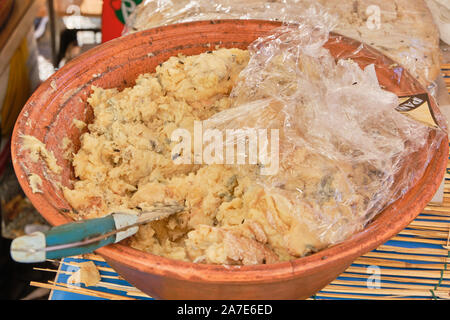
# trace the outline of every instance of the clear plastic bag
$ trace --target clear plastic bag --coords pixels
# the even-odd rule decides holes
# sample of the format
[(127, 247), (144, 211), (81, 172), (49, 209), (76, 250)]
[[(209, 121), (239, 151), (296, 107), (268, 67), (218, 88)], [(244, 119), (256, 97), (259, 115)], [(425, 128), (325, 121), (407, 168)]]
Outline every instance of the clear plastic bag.
[(373, 46), (404, 67), (421, 81), (424, 86), (436, 87), (434, 83), (440, 72), (439, 31), (433, 21), (430, 11), (423, 0), (324, 0), (313, 1), (309, 0), (251, 0), (247, 1), (227, 0), (210, 1), (206, 0), (146, 0), (139, 6), (129, 19), (124, 30), (124, 34), (169, 24), (192, 21), (215, 19), (259, 19), (289, 22), (301, 21), (306, 9), (313, 3), (320, 4), (331, 14), (337, 16), (338, 20), (333, 30), (338, 33)]
[[(238, 157), (245, 158), (247, 154), (240, 154), (236, 144), (248, 142), (247, 130), (229, 140), (225, 131), (250, 128), (278, 130), (278, 169), (272, 172), (257, 175), (257, 182), (275, 199), (279, 208), (284, 208), (296, 217), (318, 236), (323, 244), (336, 244), (361, 229), (377, 214), (388, 205), (403, 195), (422, 175), (435, 149), (446, 135), (445, 129), (425, 125), (398, 112), (399, 99), (396, 95), (381, 88), (372, 64), (363, 69), (349, 57), (336, 60), (324, 46), (335, 21), (315, 8), (311, 8), (298, 24), (281, 26), (272, 35), (258, 39), (249, 47), (250, 59), (248, 66), (241, 72), (240, 77), (231, 94), (234, 107), (219, 113), (204, 122), (204, 128), (221, 130), (226, 137), (225, 148), (234, 148)], [(271, 139), (263, 148), (273, 144)]]

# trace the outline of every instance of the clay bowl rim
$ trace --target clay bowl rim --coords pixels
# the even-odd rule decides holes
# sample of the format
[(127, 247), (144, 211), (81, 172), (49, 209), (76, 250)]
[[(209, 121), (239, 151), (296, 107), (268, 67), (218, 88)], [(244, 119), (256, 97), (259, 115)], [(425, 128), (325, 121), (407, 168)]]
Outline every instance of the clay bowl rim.
[[(114, 244), (99, 249), (95, 252), (104, 257), (106, 261), (114, 261), (145, 273), (189, 281), (220, 283), (234, 283), (238, 284), (260, 282), (270, 282), (287, 280), (326, 269), (333, 265), (340, 265), (344, 261), (352, 261), (361, 255), (375, 248), (386, 241), (406, 227), (421, 211), (432, 198), (443, 178), (447, 163), (448, 151), (448, 140), (446, 136), (437, 149), (424, 174), (413, 188), (408, 191), (403, 197), (390, 205), (381, 212), (361, 231), (342, 242), (310, 255), (289, 261), (263, 265), (239, 266), (229, 266), (193, 263), (166, 258), (148, 253), (120, 244)], [(19, 134), (19, 119), (23, 117), (25, 113), (33, 107), (33, 101), (51, 87), (52, 82), (62, 74), (71, 72), (81, 62), (89, 56), (103, 55), (115, 46), (127, 41), (128, 37), (148, 36), (149, 33), (178, 27), (182, 25), (189, 26), (223, 23), (242, 23), (242, 20), (231, 20), (200, 21), (183, 23), (154, 28), (109, 41), (82, 54), (56, 72), (35, 91), (22, 110), (15, 125), (12, 137), (11, 150), (14, 169), (22, 188), (27, 196), (38, 211), (47, 221), (56, 226), (73, 221), (70, 217), (63, 215), (47, 202), (39, 200), (32, 190), (24, 177), (26, 173), (16, 159)], [(263, 24), (269, 24), (275, 27), (282, 25), (278, 22), (262, 20), (244, 20), (248, 23)], [(397, 204), (402, 200), (415, 199), (417, 195), (422, 195), (417, 202), (407, 202), (402, 208)], [(441, 115), (434, 101), (430, 99), (433, 110), (439, 115)], [(417, 87), (427, 92), (417, 80), (413, 79), (417, 83)], [(399, 215), (396, 210), (401, 210)]]

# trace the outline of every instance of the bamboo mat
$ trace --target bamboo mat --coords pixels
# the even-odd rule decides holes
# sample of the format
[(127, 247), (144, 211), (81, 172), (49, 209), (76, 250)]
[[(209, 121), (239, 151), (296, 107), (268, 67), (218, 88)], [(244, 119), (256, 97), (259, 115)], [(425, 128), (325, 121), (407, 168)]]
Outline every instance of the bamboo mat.
[[(441, 205), (429, 204), (417, 218), (406, 228), (397, 235), (376, 249), (360, 257), (343, 273), (334, 281), (309, 299), (361, 299), (368, 300), (437, 299), (450, 299), (450, 160), (445, 179), (444, 200)], [(43, 283), (31, 282), (29, 285), (51, 289), (50, 299), (55, 300), (96, 299), (119, 300), (142, 299), (152, 299), (145, 294), (133, 287), (124, 280), (97, 255), (90, 255), (84, 259), (75, 257), (56, 261), (58, 268), (41, 270), (56, 273), (55, 282)], [(87, 287), (83, 284), (68, 285), (68, 277), (79, 269), (78, 262), (93, 261), (101, 275), (101, 280), (95, 287)], [(442, 68), (445, 83), (450, 94), (450, 64), (444, 64)]]
[(446, 64), (443, 64), (441, 68), (443, 73), (444, 80), (448, 91), (450, 94), (450, 63)]

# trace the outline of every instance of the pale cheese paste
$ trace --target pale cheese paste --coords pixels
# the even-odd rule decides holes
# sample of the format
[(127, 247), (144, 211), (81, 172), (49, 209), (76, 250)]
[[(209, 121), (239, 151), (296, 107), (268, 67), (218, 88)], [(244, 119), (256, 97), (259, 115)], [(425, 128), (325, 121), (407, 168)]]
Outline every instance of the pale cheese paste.
[[(343, 205), (337, 207), (331, 196), (336, 189), (345, 190), (343, 172), (331, 174), (322, 168), (332, 167), (317, 155), (310, 155), (300, 148), (293, 156), (292, 168), (288, 168), (297, 185), (304, 183), (303, 196), (315, 196), (312, 206), (321, 206), (321, 208), (304, 208), (305, 219), (298, 219), (292, 212), (292, 202), (281, 194), (272, 194), (256, 182), (257, 166), (248, 166), (238, 169), (232, 166), (214, 165), (175, 164), (170, 154), (175, 142), (169, 138), (176, 128), (186, 128), (192, 132), (195, 120), (204, 120), (231, 106), (230, 92), (240, 72), (248, 64), (249, 52), (238, 49), (219, 49), (198, 55), (173, 57), (156, 68), (154, 73), (138, 76), (135, 86), (123, 90), (95, 88), (88, 101), (94, 110), (94, 120), (88, 127), (89, 131), (81, 135), (81, 148), (74, 154), (72, 162), (77, 179), (72, 189), (64, 188), (64, 196), (82, 218), (94, 218), (116, 211), (132, 209), (138, 212), (159, 202), (174, 201), (185, 205), (185, 210), (168, 218), (142, 225), (136, 235), (125, 241), (134, 248), (169, 258), (200, 263), (240, 265), (260, 264), (291, 260), (325, 248), (329, 243), (307, 227), (308, 215), (315, 209), (332, 216), (336, 210), (350, 219), (358, 204), (366, 200), (362, 195), (342, 192)], [(349, 172), (355, 172), (359, 168), (349, 168)], [(362, 173), (357, 179), (367, 177)], [(336, 221), (336, 226), (346, 221)]]

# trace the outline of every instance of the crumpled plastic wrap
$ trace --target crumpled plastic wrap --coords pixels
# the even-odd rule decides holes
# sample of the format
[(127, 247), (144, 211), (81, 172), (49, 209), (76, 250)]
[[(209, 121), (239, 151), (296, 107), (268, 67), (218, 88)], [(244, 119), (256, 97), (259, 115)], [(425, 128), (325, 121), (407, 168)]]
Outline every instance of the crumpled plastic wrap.
[(308, 0), (250, 0), (246, 1), (228, 0), (144, 0), (127, 21), (124, 34), (169, 24), (192, 21), (216, 19), (257, 19), (293, 22), (301, 20), (305, 11), (312, 3), (322, 5), (329, 13), (339, 17), (333, 31), (373, 46), (404, 67), (412, 74), (420, 80), (423, 85), (432, 89), (436, 87), (435, 82), (440, 72), (439, 30), (434, 23), (430, 11), (423, 0), (321, 0), (314, 1)]
[[(278, 171), (258, 175), (257, 182), (277, 200), (279, 206), (286, 208), (318, 235), (323, 243), (334, 244), (342, 241), (352, 234), (361, 230), (376, 215), (401, 196), (422, 176), (431, 156), (446, 134), (445, 129), (425, 125), (396, 111), (399, 101), (396, 95), (380, 88), (373, 64), (363, 70), (349, 57), (336, 60), (324, 46), (334, 25), (333, 18), (314, 7), (307, 10), (298, 25), (285, 25), (275, 30), (272, 35), (258, 39), (249, 48), (250, 60), (232, 91), (233, 108), (220, 112), (204, 122), (204, 129), (220, 129), (226, 137), (225, 147), (234, 148), (240, 142), (247, 143), (248, 139), (245, 129), (252, 128), (278, 130)], [(227, 139), (226, 130), (244, 129), (240, 136)], [(258, 147), (269, 150), (274, 140), (269, 139), (267, 144)], [(247, 157), (236, 148), (237, 156)], [(258, 162), (259, 168), (269, 165)]]

